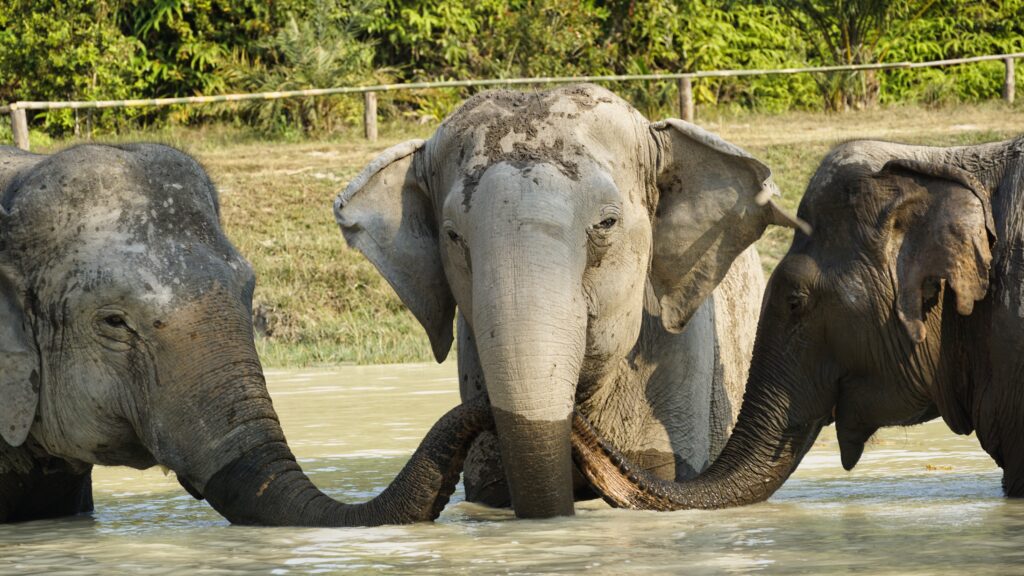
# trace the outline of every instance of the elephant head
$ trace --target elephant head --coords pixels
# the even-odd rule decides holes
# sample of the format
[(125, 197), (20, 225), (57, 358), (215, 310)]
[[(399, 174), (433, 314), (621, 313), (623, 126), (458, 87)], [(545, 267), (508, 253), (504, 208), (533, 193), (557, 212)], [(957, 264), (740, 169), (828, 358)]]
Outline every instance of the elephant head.
[(436, 517), (454, 486), (468, 437), (490, 418), (469, 406), (441, 421), (390, 491), (365, 505), (348, 506), (331, 500), (314, 487), (295, 462), (273, 409), (253, 340), (251, 301), (255, 282), (253, 271), (220, 229), (217, 192), (199, 165), (185, 154), (166, 146), (140, 144), (124, 146), (78, 146), (47, 157), (0, 149), (0, 368), (0, 442), (79, 464), (125, 465), (141, 469), (159, 464), (174, 470), (182, 485), (235, 523), (302, 525), (362, 525), (421, 520)]
[(773, 222), (793, 223), (769, 200), (775, 189), (769, 169), (749, 154), (692, 124), (676, 120), (653, 123), (606, 89), (584, 84), (540, 93), (493, 91), (475, 95), (445, 120), (428, 141), (415, 140), (392, 147), (370, 163), (335, 201), (335, 215), (347, 242), (370, 259), (427, 331), (437, 361), (444, 360), (453, 341), (453, 319), (457, 305), (476, 346), (458, 353), (479, 355), (514, 508), (520, 518), (572, 514), (570, 419), (575, 401), (588, 394), (631, 354), (639, 339), (646, 300), (652, 301), (665, 330), (678, 332), (730, 268), (731, 262)]
[[(941, 415), (953, 431), (965, 434), (973, 431), (972, 367), (962, 351), (964, 340), (988, 331), (968, 327), (975, 304), (987, 298), (996, 237), (992, 200), (1010, 158), (1020, 157), (1022, 141), (956, 148), (937, 148), (864, 141), (841, 145), (826, 157), (810, 182), (797, 215), (813, 225), (813, 236), (798, 232), (790, 248), (770, 278), (764, 298), (744, 400), (733, 434), (716, 462), (691, 482), (664, 483), (613, 456), (592, 479), (615, 505), (655, 509), (714, 508), (747, 504), (767, 499), (796, 468), (824, 425), (835, 423), (843, 468), (851, 470), (861, 457), (865, 442), (881, 427), (921, 423)], [(592, 437), (585, 452), (598, 461), (615, 450)], [(621, 466), (635, 481), (623, 483)], [(576, 423), (586, 437), (586, 423)]]

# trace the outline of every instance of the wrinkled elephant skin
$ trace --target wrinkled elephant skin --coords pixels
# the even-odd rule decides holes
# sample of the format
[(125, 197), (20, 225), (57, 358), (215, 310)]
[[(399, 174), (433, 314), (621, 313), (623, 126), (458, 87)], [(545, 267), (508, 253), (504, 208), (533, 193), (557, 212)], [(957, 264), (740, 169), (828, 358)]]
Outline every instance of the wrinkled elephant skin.
[(439, 362), (446, 357), (454, 339), (452, 327), (457, 308), (460, 386), (464, 402), (486, 395), (495, 413), (497, 437), (483, 436), (471, 452), (465, 471), (467, 498), (497, 505), (511, 503), (520, 518), (572, 514), (574, 495), (585, 496), (571, 463), (570, 432), (574, 407), (587, 417), (607, 440), (646, 469), (668, 479), (688, 477), (703, 469), (724, 443), (740, 400), (753, 339), (752, 331), (763, 287), (759, 261), (751, 246), (769, 223), (795, 224), (769, 200), (776, 190), (769, 168), (745, 152), (694, 125), (677, 120), (652, 123), (609, 90), (581, 84), (545, 92), (490, 91), (474, 96), (446, 119), (430, 139), (406, 142), (386, 150), (360, 173), (335, 202), (335, 215), (347, 242), (370, 259), (425, 328)]
[(253, 340), (251, 302), (255, 279), (252, 270), (220, 230), (217, 192), (201, 167), (187, 155), (167, 146), (138, 144), (121, 146), (77, 146), (46, 157), (0, 147), (0, 522), (64, 516), (93, 510), (90, 479), (92, 465), (123, 465), (141, 469), (160, 464), (173, 470), (184, 487), (235, 523), (301, 525), (365, 525), (428, 520), (436, 516), (453, 490), (468, 446), (480, 430), (492, 425), (487, 407), (461, 405), (437, 424), (393, 485), (381, 496), (365, 504), (349, 506), (333, 501), (315, 488), (294, 460), (272, 407)]
[[(770, 496), (795, 469), (822, 427), (834, 421), (844, 469), (853, 469), (863, 452), (865, 443), (880, 427), (914, 425), (940, 416), (956, 434), (976, 434), (982, 446), (1004, 470), (1003, 491), (1012, 498), (1024, 495), (1024, 244), (1024, 138), (973, 146), (939, 148), (859, 140), (838, 146), (824, 160), (810, 182), (797, 214), (814, 226), (812, 235), (799, 234), (769, 280), (743, 405), (734, 433), (718, 460), (698, 479), (680, 484), (665, 483), (636, 471), (632, 487), (595, 477), (616, 505), (660, 509), (725, 507), (760, 501)], [(587, 457), (599, 459), (615, 452), (592, 437)]]

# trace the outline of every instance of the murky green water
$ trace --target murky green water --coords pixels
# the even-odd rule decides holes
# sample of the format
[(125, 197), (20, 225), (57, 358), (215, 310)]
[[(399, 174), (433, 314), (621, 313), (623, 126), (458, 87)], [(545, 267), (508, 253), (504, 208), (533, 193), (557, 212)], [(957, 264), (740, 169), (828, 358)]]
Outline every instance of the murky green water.
[[(0, 572), (24, 574), (131, 573), (142, 574), (364, 572), (409, 573), (538, 573), (590, 571), (611, 574), (798, 572), (808, 573), (929, 574), (1024, 573), (1024, 502), (1005, 501), (999, 492), (1000, 472), (972, 438), (954, 436), (939, 422), (919, 427), (887, 431), (867, 449), (855, 472), (843, 472), (833, 434), (828, 430), (787, 485), (768, 503), (728, 511), (659, 513), (612, 510), (600, 502), (580, 504), (577, 517), (544, 521), (514, 521), (510, 512), (487, 509), (463, 502), (461, 488), (437, 524), (367, 529), (292, 529), (232, 527), (160, 472), (103, 467), (94, 474), (96, 513), (90, 517), (0, 526)], [(443, 365), (352, 367), (316, 372), (269, 371), (270, 389), (289, 440), (303, 467), (327, 493), (347, 501), (365, 500), (387, 485), (437, 417), (458, 402), (455, 366)]]

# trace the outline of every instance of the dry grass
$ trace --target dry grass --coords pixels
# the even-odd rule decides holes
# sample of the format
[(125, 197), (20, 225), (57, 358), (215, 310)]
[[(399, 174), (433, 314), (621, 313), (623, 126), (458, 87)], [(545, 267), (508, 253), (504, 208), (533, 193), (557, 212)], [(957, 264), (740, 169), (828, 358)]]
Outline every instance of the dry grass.
[[(258, 340), (265, 365), (288, 366), (347, 362), (366, 363), (422, 361), (432, 358), (424, 332), (369, 263), (345, 245), (332, 216), (331, 204), (338, 191), (383, 148), (409, 138), (429, 136), (433, 126), (384, 125), (379, 142), (370, 145), (355, 131), (326, 140), (293, 142), (265, 141), (254, 134), (227, 128), (164, 131), (126, 135), (122, 140), (157, 140), (184, 148), (200, 159), (220, 188), (224, 226), (229, 236), (255, 266), (259, 280), (255, 300), (257, 320), (266, 335)], [(712, 111), (699, 110), (697, 122), (745, 148), (772, 166), (784, 195), (781, 204), (793, 211), (820, 158), (836, 143), (855, 138), (876, 138), (939, 145), (964, 144), (1000, 139), (1024, 132), (1024, 107), (1009, 108), (995, 103), (933, 110), (911, 107), (832, 115), (809, 113), (723, 115)], [(770, 271), (789, 245), (789, 230), (773, 229), (758, 243), (766, 269)]]
[[(1024, 133), (1024, 106), (1009, 107), (999, 101), (987, 104), (934, 109), (909, 106), (841, 114), (794, 112), (778, 115), (756, 115), (750, 114), (721, 116), (711, 113), (697, 119), (702, 126), (743, 147), (771, 166), (783, 195), (781, 205), (794, 213), (807, 184), (823, 156), (838, 143), (855, 139), (875, 139), (940, 146), (964, 145), (1004, 139)], [(787, 250), (792, 238), (791, 230), (772, 227), (757, 244), (766, 272), (770, 272)]]

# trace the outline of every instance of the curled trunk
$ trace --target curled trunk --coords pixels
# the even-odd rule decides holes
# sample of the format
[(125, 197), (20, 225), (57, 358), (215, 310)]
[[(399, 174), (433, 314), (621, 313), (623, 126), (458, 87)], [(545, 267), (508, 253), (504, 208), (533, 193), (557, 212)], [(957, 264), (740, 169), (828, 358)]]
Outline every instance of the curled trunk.
[(778, 489), (795, 469), (806, 450), (820, 431), (821, 425), (809, 425), (800, 433), (792, 434), (775, 456), (769, 456), (760, 451), (747, 449), (739, 446), (750, 442), (730, 440), (722, 454), (709, 469), (692, 481), (675, 482), (662, 479), (626, 460), (617, 450), (602, 439), (585, 419), (578, 414), (574, 414), (572, 439), (574, 461), (603, 499), (614, 507), (645, 510), (716, 509), (746, 505), (764, 501)]
[[(613, 506), (636, 509), (670, 510), (689, 509), (714, 509), (746, 505), (766, 500), (780, 487), (795, 469), (828, 419), (809, 416), (818, 413), (818, 399), (809, 401), (791, 392), (797, 383), (780, 359), (779, 348), (768, 346), (760, 341), (756, 343), (747, 391), (735, 428), (724, 449), (708, 469), (692, 480), (680, 482), (662, 480), (631, 463), (600, 437), (589, 423), (578, 413), (573, 418), (573, 454), (578, 467), (607, 502)], [(784, 378), (764, 378), (767, 373), (775, 375), (788, 374), (792, 381), (783, 383)]]
[(432, 520), (438, 516), (454, 490), (468, 449), (478, 433), (494, 427), (490, 407), (483, 403), (461, 405), (446, 413), (430, 430), (407, 464), (388, 488), (369, 502), (351, 505), (337, 502), (317, 489), (301, 469), (288, 446), (270, 398), (253, 342), (249, 309), (208, 290), (206, 300), (182, 307), (176, 314), (176, 322), (162, 328), (163, 373), (170, 375), (163, 386), (154, 389), (153, 416), (140, 428), (144, 442), (158, 461), (174, 470), (184, 488), (196, 497), (203, 498), (233, 524), (296, 526), (368, 526)]
[(460, 405), (447, 413), (433, 426), (409, 461), (385, 491), (367, 503), (347, 504), (336, 501), (319, 490), (302, 471), (285, 442), (272, 442), (258, 446), (219, 471), (205, 484), (204, 496), (219, 513), (234, 524), (288, 526), (373, 526), (435, 520), (447, 503), (458, 481), (464, 459), (472, 440), (481, 432), (494, 427), (490, 409), (483, 405)]

